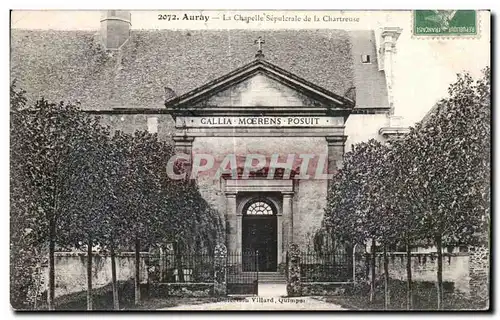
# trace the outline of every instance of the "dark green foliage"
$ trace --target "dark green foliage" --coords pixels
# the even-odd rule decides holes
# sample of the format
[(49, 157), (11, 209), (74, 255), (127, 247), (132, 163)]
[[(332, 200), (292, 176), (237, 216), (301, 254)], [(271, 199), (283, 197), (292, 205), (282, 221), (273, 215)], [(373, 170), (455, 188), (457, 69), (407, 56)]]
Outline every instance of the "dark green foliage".
[[(12, 222), (11, 235), (12, 255), (15, 273), (17, 267), (26, 269), (33, 268), (30, 272), (36, 274), (48, 247), (49, 255), (49, 283), (53, 284), (53, 256), (62, 206), (61, 200), (71, 192), (67, 188), (71, 153), (78, 144), (83, 125), (83, 116), (76, 106), (61, 103), (55, 104), (42, 99), (37, 101), (34, 106), (27, 106), (24, 97), (24, 91), (18, 91), (13, 84), (11, 90), (11, 212)], [(29, 286), (36, 286), (30, 290), (36, 293), (37, 287), (36, 281)], [(20, 263), (29, 257), (31, 264)], [(25, 303), (33, 299), (27, 298)], [(23, 244), (24, 248), (16, 247)], [(22, 252), (22, 257), (16, 256)], [(21, 278), (13, 281), (23, 281)], [(22, 302), (15, 302), (16, 306)]]
[(475, 82), (469, 74), (458, 75), (457, 82), (449, 86), (449, 97), (440, 101), (427, 117), (415, 126), (405, 138), (385, 146), (374, 140), (357, 144), (345, 155), (344, 166), (335, 177), (328, 194), (328, 202), (322, 227), (339, 241), (364, 244), (374, 239), (382, 246), (401, 246), (436, 245), (438, 253), (438, 269), (437, 273), (438, 293), (438, 309), (443, 307), (442, 264), (442, 248), (462, 244), (476, 245), (488, 243), (490, 211), (490, 119), (491, 115), (490, 92), (490, 71), (487, 67), (482, 78)]
[(22, 166), (17, 164), (22, 161), (30, 161), (23, 156), (28, 146), (16, 142), (26, 138), (25, 125), (24, 120), (27, 115), (24, 111), (26, 99), (24, 97), (24, 92), (19, 90), (13, 85), (10, 92), (11, 104), (11, 161), (10, 165), (11, 175), (10, 185), (11, 191), (11, 198), (10, 209), (11, 213), (10, 226), (11, 237), (10, 246), (10, 295), (11, 305), (16, 309), (23, 309), (31, 305), (37, 298), (36, 286), (38, 281), (37, 272), (37, 266), (41, 261), (41, 247), (38, 242), (40, 235), (36, 232), (37, 224), (36, 218), (32, 216), (32, 212), (36, 210), (38, 204), (29, 197), (35, 192), (34, 187), (29, 184), (29, 172)]
[(450, 98), (441, 100), (428, 118), (417, 124), (403, 140), (395, 141), (388, 148), (373, 140), (357, 144), (345, 155), (344, 166), (335, 177), (330, 189), (324, 224), (337, 239), (365, 243), (366, 239), (373, 237), (382, 242), (392, 242), (405, 238), (405, 233), (412, 237), (412, 242), (434, 243), (436, 236), (442, 235), (444, 244), (454, 245), (460, 243), (477, 243), (488, 228), (490, 204), (490, 90), (489, 69), (486, 69), (483, 78), (475, 82), (469, 75), (459, 75), (457, 82), (449, 87)]
[[(40, 264), (46, 263), (47, 251), (49, 258), (49, 295), (54, 289), (54, 268), (51, 263), (56, 249), (91, 249), (96, 246), (107, 251), (113, 249), (117, 252), (124, 250), (148, 251), (151, 246), (161, 246), (166, 242), (177, 242), (186, 250), (195, 251), (213, 247), (220, 237), (221, 223), (218, 213), (210, 207), (200, 194), (196, 185), (186, 180), (170, 181), (166, 174), (166, 164), (173, 152), (172, 145), (158, 140), (157, 136), (141, 130), (131, 135), (117, 132), (112, 136), (108, 128), (101, 126), (99, 119), (80, 111), (77, 106), (62, 103), (53, 104), (41, 99), (32, 106), (27, 105), (24, 92), (11, 85), (11, 300), (14, 307), (19, 309), (34, 308), (38, 293)], [(88, 268), (90, 277), (93, 268), (89, 263)], [(49, 299), (49, 306), (53, 308), (53, 299)], [(89, 294), (89, 309), (93, 299)]]

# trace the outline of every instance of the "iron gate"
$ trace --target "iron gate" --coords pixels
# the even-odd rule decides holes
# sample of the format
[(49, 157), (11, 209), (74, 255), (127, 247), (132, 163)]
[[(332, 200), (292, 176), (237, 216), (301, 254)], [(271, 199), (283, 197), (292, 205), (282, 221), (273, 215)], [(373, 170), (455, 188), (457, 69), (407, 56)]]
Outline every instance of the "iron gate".
[(352, 255), (345, 253), (324, 253), (320, 254), (316, 252), (300, 252), (300, 260), (301, 282), (348, 282), (353, 280), (353, 259)]
[(245, 252), (241, 253), (237, 252), (233, 253), (228, 253), (227, 258), (227, 290), (228, 294), (242, 294), (249, 295), (247, 294), (258, 295), (259, 260), (259, 256), (258, 251), (254, 252)]

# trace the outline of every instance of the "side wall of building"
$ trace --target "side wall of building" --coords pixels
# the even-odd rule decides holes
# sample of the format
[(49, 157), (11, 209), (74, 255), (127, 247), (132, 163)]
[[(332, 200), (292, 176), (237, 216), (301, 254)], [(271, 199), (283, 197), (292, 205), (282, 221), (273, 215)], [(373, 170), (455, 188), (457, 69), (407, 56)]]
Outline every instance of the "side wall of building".
[(138, 130), (146, 130), (153, 133), (157, 133), (160, 140), (171, 140), (174, 132), (175, 132), (174, 121), (170, 115), (166, 114), (145, 114), (143, 113), (131, 114), (109, 113), (107, 114), (100, 114), (96, 116), (99, 117), (102, 124), (110, 127), (111, 131), (121, 131), (130, 134)]
[(388, 116), (385, 114), (351, 114), (347, 120), (345, 126), (345, 134), (347, 138), (345, 146), (345, 152), (349, 152), (352, 145), (358, 143), (372, 139), (378, 140), (382, 141), (382, 137), (379, 134), (379, 129), (387, 125), (389, 120)]

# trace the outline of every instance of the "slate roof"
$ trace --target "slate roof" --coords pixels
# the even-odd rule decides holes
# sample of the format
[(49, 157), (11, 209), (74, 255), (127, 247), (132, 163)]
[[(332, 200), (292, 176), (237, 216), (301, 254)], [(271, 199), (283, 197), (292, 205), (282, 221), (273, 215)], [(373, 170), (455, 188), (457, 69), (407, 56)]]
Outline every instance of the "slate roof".
[[(131, 30), (131, 37), (118, 52), (108, 52), (102, 48), (97, 31), (11, 30), (11, 79), (17, 79), (18, 86), (26, 90), (31, 101), (42, 96), (52, 101), (78, 101), (84, 109), (103, 110), (115, 107), (142, 108), (164, 108), (166, 86), (179, 95), (184, 94), (253, 61), (256, 49), (252, 42), (260, 36), (266, 40), (263, 50), (266, 60), (312, 83), (341, 96), (350, 96), (355, 89), (356, 108), (388, 108), (387, 91), (383, 72), (378, 71), (373, 31), (312, 30)], [(370, 54), (372, 64), (361, 64), (361, 54)]]

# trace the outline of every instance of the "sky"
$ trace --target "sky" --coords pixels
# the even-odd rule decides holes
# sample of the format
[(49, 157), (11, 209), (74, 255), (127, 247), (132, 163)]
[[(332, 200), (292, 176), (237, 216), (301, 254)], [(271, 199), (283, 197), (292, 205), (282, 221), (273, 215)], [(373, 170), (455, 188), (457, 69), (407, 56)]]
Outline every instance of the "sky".
[[(401, 27), (403, 31), (396, 44), (397, 51), (394, 60), (394, 93), (395, 115), (403, 118), (403, 125), (412, 125), (423, 117), (439, 99), (446, 97), (448, 85), (454, 82), (457, 73), (468, 71), (475, 77), (479, 77), (483, 68), (490, 65), (490, 13), (484, 11), (478, 13), (480, 33), (478, 37), (462, 39), (437, 37), (421, 39), (412, 35), (412, 11), (318, 11), (294, 12), (260, 11), (238, 12), (246, 16), (252, 16), (265, 14), (278, 18), (284, 14), (288, 16), (310, 17), (317, 16), (320, 22), (259, 22), (223, 21), (223, 15), (233, 18), (236, 12), (218, 11), (171, 12), (159, 11), (132, 11), (132, 29), (202, 29), (251, 28), (256, 29), (299, 28), (366, 29), (378, 30), (384, 26)], [(11, 15), (11, 27), (26, 29), (85, 30), (99, 30), (101, 11), (13, 11)], [(181, 18), (185, 12), (191, 15), (203, 14), (210, 17), (209, 22), (175, 21), (158, 20), (158, 14), (175, 14)], [(333, 22), (327, 17), (341, 17), (355, 19), (351, 22)]]

